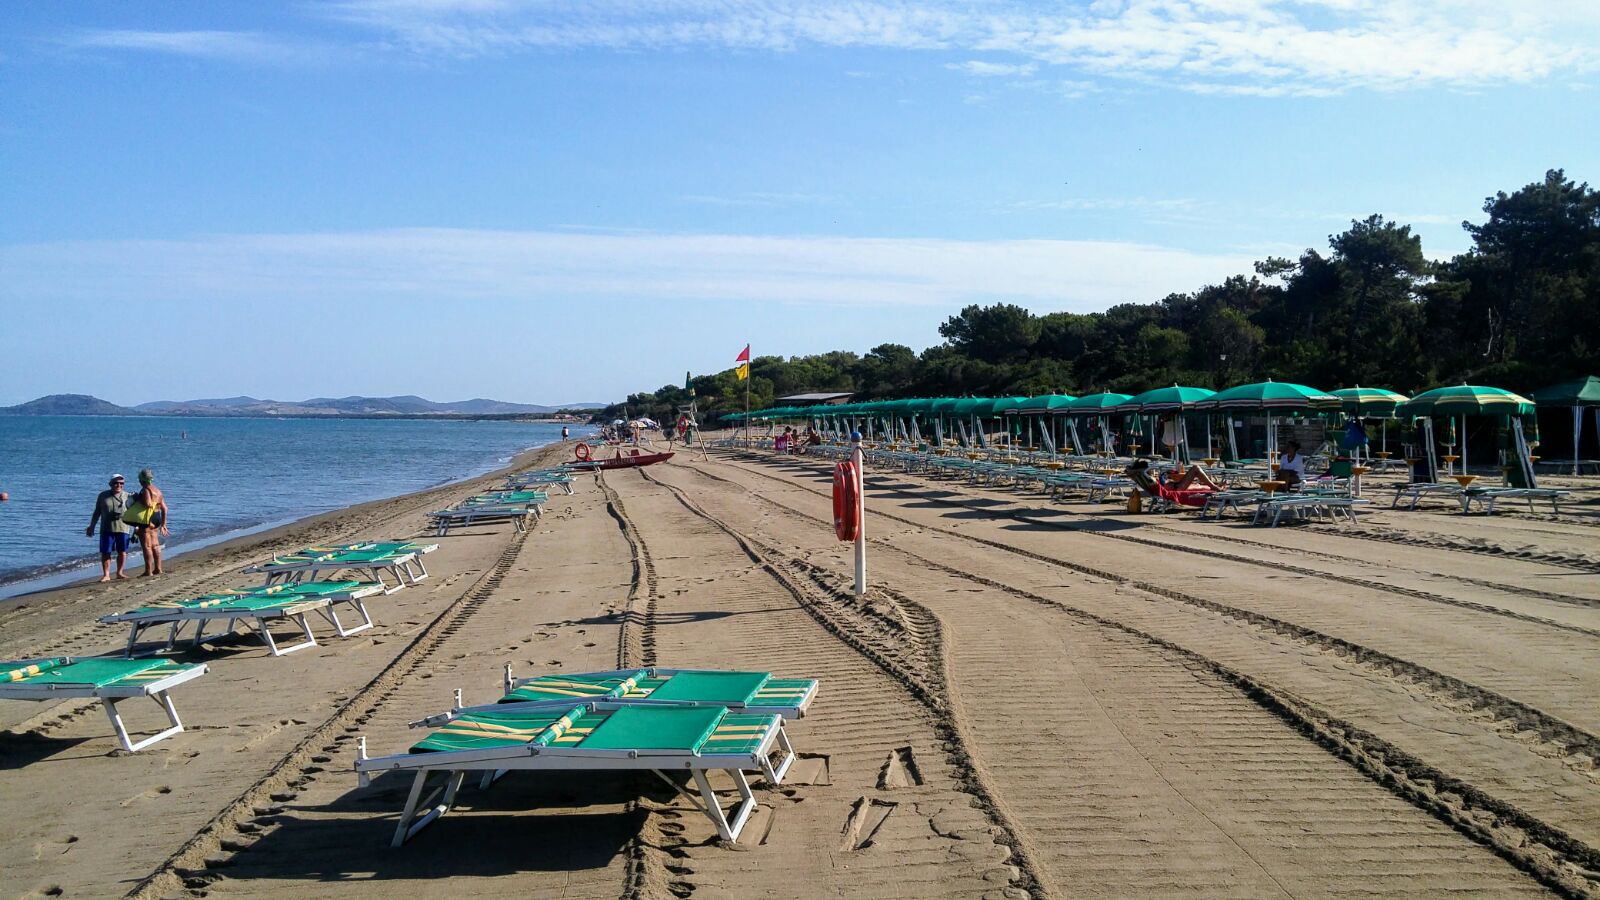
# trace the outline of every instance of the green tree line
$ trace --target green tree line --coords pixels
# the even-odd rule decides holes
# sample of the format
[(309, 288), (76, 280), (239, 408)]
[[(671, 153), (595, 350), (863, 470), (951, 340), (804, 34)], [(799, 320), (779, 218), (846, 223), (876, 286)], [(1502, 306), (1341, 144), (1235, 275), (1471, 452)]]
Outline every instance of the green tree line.
[[(862, 354), (843, 351), (796, 357), (762, 356), (751, 361), (751, 408), (771, 406), (775, 397), (806, 391), (852, 391), (860, 400), (916, 396), (1083, 394), (1104, 390), (1131, 393), (1174, 383), (1215, 388), (1272, 378), (1331, 389), (1359, 384), (1410, 393), (1442, 384), (1470, 382), (1526, 391), (1579, 375), (1600, 374), (1600, 193), (1554, 169), (1541, 181), (1485, 199), (1483, 224), (1462, 223), (1474, 245), (1446, 262), (1430, 262), (1412, 228), (1375, 214), (1330, 237), (1327, 250), (1306, 249), (1297, 259), (1270, 258), (1254, 263), (1254, 271), (1151, 303), (1124, 303), (1100, 312), (1035, 314), (1014, 304), (970, 305), (939, 326), (944, 342), (919, 353), (889, 342)], [(731, 370), (691, 379), (703, 421), (744, 409), (744, 386)], [(646, 415), (665, 420), (689, 403), (690, 391), (670, 384), (603, 410), (602, 418)]]

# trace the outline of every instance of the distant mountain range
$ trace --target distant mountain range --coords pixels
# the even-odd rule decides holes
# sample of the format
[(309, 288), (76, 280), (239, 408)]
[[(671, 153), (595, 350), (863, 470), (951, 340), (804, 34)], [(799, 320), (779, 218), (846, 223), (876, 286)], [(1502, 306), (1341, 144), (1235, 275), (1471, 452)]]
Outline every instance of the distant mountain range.
[(245, 396), (226, 398), (177, 401), (152, 401), (132, 407), (119, 406), (89, 395), (57, 393), (14, 406), (0, 408), (0, 415), (148, 415), (171, 416), (237, 416), (250, 417), (273, 416), (512, 416), (548, 414), (561, 411), (603, 408), (604, 403), (588, 402), (552, 406), (516, 403), (479, 398), (452, 402), (436, 402), (412, 395), (379, 398), (355, 396), (339, 398), (314, 398), (302, 401), (264, 400)]

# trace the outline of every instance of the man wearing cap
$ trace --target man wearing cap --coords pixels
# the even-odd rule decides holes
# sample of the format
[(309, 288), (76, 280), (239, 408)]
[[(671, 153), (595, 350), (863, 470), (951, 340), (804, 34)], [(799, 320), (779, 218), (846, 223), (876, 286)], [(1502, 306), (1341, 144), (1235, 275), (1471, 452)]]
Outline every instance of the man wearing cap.
[(110, 479), (109, 488), (98, 495), (92, 519), (85, 533), (92, 537), (99, 528), (99, 544), (103, 575), (100, 582), (112, 581), (111, 560), (114, 554), (116, 562), (115, 578), (126, 579), (124, 568), (133, 527), (122, 520), (127, 509), (128, 496), (124, 490), (125, 478), (120, 474), (114, 474)]

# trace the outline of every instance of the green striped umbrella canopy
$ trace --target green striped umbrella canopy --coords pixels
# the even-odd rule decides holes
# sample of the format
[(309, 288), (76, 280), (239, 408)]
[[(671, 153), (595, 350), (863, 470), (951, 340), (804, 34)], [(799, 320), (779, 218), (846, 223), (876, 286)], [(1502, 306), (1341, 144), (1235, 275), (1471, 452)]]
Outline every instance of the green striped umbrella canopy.
[(1029, 398), (1025, 397), (1007, 397), (996, 400), (991, 413), (995, 416), (1016, 414)]
[(931, 402), (930, 411), (937, 415), (946, 415), (953, 414), (956, 404), (960, 402), (957, 398), (936, 398)]
[(1070, 402), (1065, 408), (1066, 412), (1073, 415), (1088, 415), (1106, 413), (1131, 400), (1131, 396), (1126, 394), (1101, 392), (1080, 397)]
[(904, 401), (903, 411), (907, 414), (925, 416), (931, 412), (932, 406), (934, 400), (930, 398), (913, 398)]
[(1397, 405), (1408, 400), (1406, 396), (1390, 390), (1357, 386), (1332, 391), (1331, 394), (1339, 398), (1344, 411), (1356, 415), (1373, 415), (1392, 416)]
[(1026, 401), (1027, 397), (1003, 397), (999, 398), (987, 398), (975, 408), (974, 413), (981, 418), (985, 418), (1003, 415), (1008, 408), (1014, 410), (1016, 406)]
[(1130, 398), (1109, 411), (1124, 413), (1150, 413), (1189, 409), (1212, 397), (1216, 392), (1204, 388), (1173, 385), (1144, 392)]
[(1464, 384), (1438, 388), (1424, 392), (1399, 405), (1396, 410), (1397, 415), (1411, 417), (1439, 415), (1443, 416), (1466, 415), (1526, 415), (1535, 412), (1535, 402), (1518, 394), (1499, 388)]
[(1340, 397), (1302, 385), (1268, 380), (1263, 382), (1237, 386), (1212, 395), (1200, 407), (1214, 409), (1302, 410), (1337, 409), (1341, 407)]
[(1045, 394), (1028, 398), (1016, 407), (1016, 412), (1025, 415), (1039, 415), (1063, 412), (1078, 399), (1070, 395), (1058, 394)]

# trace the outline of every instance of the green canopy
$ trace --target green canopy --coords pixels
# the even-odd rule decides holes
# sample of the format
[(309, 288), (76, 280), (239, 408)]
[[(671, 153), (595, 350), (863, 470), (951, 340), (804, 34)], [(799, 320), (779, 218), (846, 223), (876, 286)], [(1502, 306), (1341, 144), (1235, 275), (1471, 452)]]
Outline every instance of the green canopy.
[(1065, 409), (1069, 414), (1078, 415), (1107, 413), (1132, 399), (1130, 395), (1115, 393), (1096, 393), (1077, 398), (1066, 405)]
[(1376, 415), (1388, 417), (1392, 416), (1397, 405), (1409, 399), (1404, 395), (1385, 389), (1356, 386), (1332, 391), (1331, 394), (1339, 398), (1344, 411), (1354, 415)]
[(1063, 412), (1077, 399), (1071, 395), (1057, 394), (1044, 394), (1028, 398), (1018, 405), (1015, 410), (1018, 414), (1031, 415), (1037, 415), (1055, 412)]
[(1024, 397), (1003, 397), (1001, 398), (985, 398), (975, 407), (972, 414), (985, 418), (1002, 415), (1004, 411), (1003, 407), (1009, 406), (1012, 408), (1028, 399)]
[(1526, 415), (1535, 412), (1535, 402), (1515, 393), (1498, 388), (1463, 384), (1433, 389), (1417, 395), (1397, 407), (1396, 414), (1404, 417), (1471, 415)]
[(1203, 408), (1213, 409), (1305, 410), (1310, 409), (1339, 409), (1342, 401), (1338, 397), (1303, 385), (1269, 381), (1238, 386), (1214, 394), (1198, 405)]
[(950, 412), (955, 415), (966, 416), (977, 415), (980, 407), (992, 407), (992, 398), (962, 398), (955, 403)]
[(956, 398), (937, 398), (932, 401), (930, 408), (931, 412), (938, 415), (944, 415), (953, 414), (956, 406), (960, 401)]
[(1550, 406), (1600, 406), (1600, 376), (1586, 376), (1543, 388), (1532, 392), (1532, 399), (1538, 403)]
[(1130, 398), (1110, 411), (1125, 413), (1150, 413), (1189, 409), (1213, 396), (1215, 392), (1204, 388), (1173, 385), (1144, 392)]

